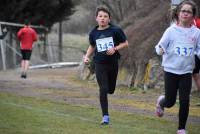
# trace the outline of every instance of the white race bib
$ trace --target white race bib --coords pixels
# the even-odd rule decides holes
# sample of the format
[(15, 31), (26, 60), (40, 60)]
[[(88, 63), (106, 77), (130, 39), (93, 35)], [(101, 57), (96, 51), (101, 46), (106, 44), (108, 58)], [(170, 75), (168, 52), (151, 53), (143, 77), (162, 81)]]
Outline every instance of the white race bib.
[(193, 55), (194, 51), (194, 45), (191, 43), (176, 42), (174, 48), (175, 55), (176, 54), (179, 56), (189, 56)]
[(97, 50), (98, 52), (102, 52), (114, 47), (114, 42), (112, 37), (106, 37), (108, 38), (97, 39), (96, 42)]

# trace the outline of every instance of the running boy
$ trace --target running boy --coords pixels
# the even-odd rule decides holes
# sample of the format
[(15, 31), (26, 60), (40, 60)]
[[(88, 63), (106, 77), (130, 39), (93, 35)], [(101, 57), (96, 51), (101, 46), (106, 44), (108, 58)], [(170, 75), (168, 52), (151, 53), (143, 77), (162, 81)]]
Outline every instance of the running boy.
[(25, 26), (18, 31), (17, 36), (20, 42), (20, 47), (22, 56), (21, 65), (21, 72), (22, 70), (21, 78), (27, 78), (27, 71), (29, 67), (29, 63), (31, 56), (33, 44), (33, 41), (34, 43), (37, 39), (37, 34), (34, 29), (29, 26), (30, 24), (30, 22), (26, 21), (25, 24)]
[(163, 55), (162, 65), (164, 68), (165, 93), (166, 94), (161, 96), (157, 99), (156, 112), (157, 116), (162, 117), (164, 113), (164, 108), (170, 108), (175, 104), (177, 95), (177, 90), (179, 93), (179, 100), (180, 104), (179, 113), (179, 123), (178, 127), (177, 134), (186, 134), (185, 128), (189, 112), (189, 107), (190, 95), (192, 84), (192, 73), (195, 63), (194, 56), (195, 52), (199, 58), (200, 54), (200, 31), (197, 27), (193, 25), (193, 21), (195, 16), (197, 12), (196, 4), (192, 1), (187, 0), (180, 3), (177, 7), (175, 19), (176, 19), (176, 23), (172, 24), (164, 33), (161, 39), (155, 48), (158, 55)]
[(96, 20), (98, 24), (90, 33), (89, 35), (89, 39), (90, 45), (84, 58), (84, 63), (88, 64), (88, 63), (90, 59), (89, 58), (94, 52), (94, 55), (93, 59), (95, 63), (95, 72), (97, 80), (99, 86), (100, 98), (100, 103), (102, 111), (102, 120), (101, 124), (109, 124), (108, 102), (108, 98), (107, 95), (109, 94), (113, 94), (115, 90), (116, 82), (118, 71), (118, 60), (120, 57), (118, 50), (128, 47), (128, 42), (124, 33), (120, 28), (110, 23), (110, 13), (107, 7), (102, 6), (98, 6), (96, 10)]

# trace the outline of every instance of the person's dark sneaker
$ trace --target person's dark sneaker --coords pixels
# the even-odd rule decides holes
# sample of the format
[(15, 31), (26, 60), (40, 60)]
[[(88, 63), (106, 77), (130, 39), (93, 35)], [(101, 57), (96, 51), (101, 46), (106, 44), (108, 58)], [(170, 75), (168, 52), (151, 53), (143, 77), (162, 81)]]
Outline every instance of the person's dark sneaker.
[(108, 94), (114, 94), (114, 90), (110, 90), (109, 89)]
[(23, 72), (21, 75), (21, 79), (22, 78), (26, 79), (27, 77), (26, 73)]
[(23, 78), (26, 79), (27, 77), (26, 73), (25, 73)]
[(109, 124), (109, 120), (110, 120), (108, 115), (104, 115), (101, 122), (101, 125), (108, 125)]

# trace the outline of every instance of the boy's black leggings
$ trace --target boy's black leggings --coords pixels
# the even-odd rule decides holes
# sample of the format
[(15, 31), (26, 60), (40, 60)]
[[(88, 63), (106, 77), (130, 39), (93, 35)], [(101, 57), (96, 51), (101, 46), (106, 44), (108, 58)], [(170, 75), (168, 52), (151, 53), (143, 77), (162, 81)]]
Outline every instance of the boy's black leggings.
[(95, 70), (97, 81), (98, 82), (100, 95), (99, 94), (100, 99), (100, 103), (102, 111), (102, 115), (109, 115), (108, 110), (108, 99), (107, 94), (113, 94), (115, 90), (116, 83), (118, 71), (118, 62), (114, 62), (116, 63), (104, 64), (95, 63)]
[(190, 73), (179, 75), (167, 72), (164, 72), (165, 88), (165, 99), (160, 102), (160, 104), (162, 107), (166, 107), (168, 108), (172, 107), (175, 103), (176, 101), (177, 91), (179, 91), (179, 100), (180, 104), (179, 113), (179, 125), (178, 129), (185, 129), (186, 124), (189, 112), (189, 107), (190, 95), (192, 84), (192, 74)]

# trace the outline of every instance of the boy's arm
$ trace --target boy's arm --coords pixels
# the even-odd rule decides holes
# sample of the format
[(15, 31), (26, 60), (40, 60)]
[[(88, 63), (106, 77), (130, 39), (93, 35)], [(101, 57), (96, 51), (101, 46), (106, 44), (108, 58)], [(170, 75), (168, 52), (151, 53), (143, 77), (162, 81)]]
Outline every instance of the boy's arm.
[(86, 54), (83, 59), (84, 63), (88, 63), (89, 61), (89, 57), (91, 56), (95, 49), (96, 48), (90, 45), (88, 49), (87, 50)]
[(37, 41), (38, 39), (37, 33), (32, 27), (32, 35), (33, 41)]
[(34, 41), (37, 41), (38, 37), (37, 38), (37, 34), (34, 30)]
[(17, 36), (20, 41), (21, 39), (22, 30), (20, 30), (19, 32), (18, 30)]
[(121, 43), (117, 46), (114, 47), (114, 50), (117, 51), (124, 48), (128, 47), (128, 41), (126, 40), (125, 42)]

